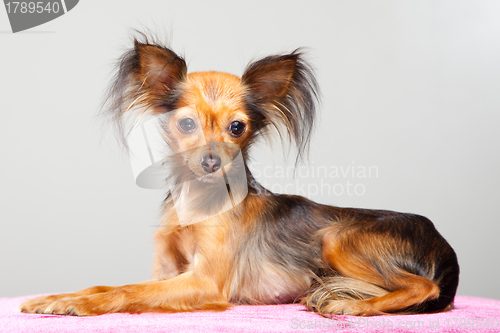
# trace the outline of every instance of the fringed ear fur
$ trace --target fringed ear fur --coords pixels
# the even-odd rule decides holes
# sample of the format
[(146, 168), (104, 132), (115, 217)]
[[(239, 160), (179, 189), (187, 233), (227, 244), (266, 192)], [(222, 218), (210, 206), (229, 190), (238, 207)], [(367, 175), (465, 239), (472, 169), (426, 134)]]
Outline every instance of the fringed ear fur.
[(297, 148), (297, 161), (307, 153), (314, 122), (317, 104), (319, 100), (319, 89), (311, 66), (303, 59), (303, 55), (299, 49), (290, 54), (269, 56), (248, 65), (242, 77), (242, 83), (246, 88), (246, 101), (247, 107), (252, 114), (251, 118), (260, 120), (254, 127), (258, 130), (262, 130), (269, 125), (275, 128), (283, 139), (280, 129), (285, 128), (289, 140), (294, 142)]
[(117, 70), (113, 82), (108, 91), (105, 103), (105, 109), (112, 117), (118, 129), (121, 138), (126, 146), (127, 129), (128, 125), (124, 125), (124, 115), (133, 123), (137, 122), (145, 112), (155, 113), (169, 111), (175, 108), (181, 92), (181, 85), (187, 75), (187, 67), (184, 59), (168, 48), (157, 43), (148, 41), (147, 37), (143, 36), (143, 41), (134, 40), (134, 48), (125, 53), (118, 61)]

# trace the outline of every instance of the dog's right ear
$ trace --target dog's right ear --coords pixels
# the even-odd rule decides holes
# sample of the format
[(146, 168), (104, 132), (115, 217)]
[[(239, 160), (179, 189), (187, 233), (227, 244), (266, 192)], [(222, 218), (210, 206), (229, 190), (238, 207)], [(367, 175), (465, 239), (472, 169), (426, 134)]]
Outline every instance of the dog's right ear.
[(120, 134), (122, 140), (126, 138), (127, 134), (123, 127), (123, 115), (128, 115), (137, 121), (141, 115), (147, 112), (154, 114), (165, 112), (175, 109), (180, 95), (181, 86), (187, 75), (187, 67), (184, 59), (168, 48), (157, 43), (151, 43), (146, 39), (145, 43), (134, 39), (134, 48), (125, 53), (118, 61), (117, 71), (110, 87), (104, 103), (104, 108), (108, 114), (112, 116)]
[(172, 90), (184, 79), (187, 74), (187, 69), (185, 60), (169, 49), (165, 47), (153, 44), (145, 44), (135, 40), (133, 54), (133, 73), (137, 82), (141, 82), (142, 88), (147, 90), (151, 90), (156, 94), (161, 95)]

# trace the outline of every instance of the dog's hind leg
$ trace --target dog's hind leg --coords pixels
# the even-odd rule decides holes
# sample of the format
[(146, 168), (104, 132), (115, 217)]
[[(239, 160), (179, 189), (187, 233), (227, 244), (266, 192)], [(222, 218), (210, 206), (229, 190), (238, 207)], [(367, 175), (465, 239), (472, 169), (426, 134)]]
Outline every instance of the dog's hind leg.
[[(310, 291), (304, 302), (309, 309), (325, 314), (341, 314), (366, 316), (389, 313), (406, 313), (419, 312), (419, 305), (439, 297), (440, 289), (436, 282), (425, 276), (420, 276), (409, 272), (396, 265), (393, 257), (398, 255), (398, 251), (405, 247), (398, 243), (398, 239), (391, 239), (388, 235), (372, 234), (360, 232), (351, 233), (327, 232), (323, 237), (323, 247), (322, 252), (323, 260), (335, 270), (339, 275), (325, 279)], [(406, 261), (412, 258), (404, 258), (405, 254), (403, 249), (400, 254)]]

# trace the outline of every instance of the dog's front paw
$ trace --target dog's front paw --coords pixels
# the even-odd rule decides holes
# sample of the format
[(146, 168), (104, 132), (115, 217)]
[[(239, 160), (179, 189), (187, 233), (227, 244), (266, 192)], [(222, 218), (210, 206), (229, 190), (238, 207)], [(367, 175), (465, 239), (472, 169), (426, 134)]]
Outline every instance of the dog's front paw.
[(20, 311), (24, 313), (44, 313), (42, 310), (55, 301), (59, 299), (64, 298), (69, 296), (69, 294), (59, 294), (57, 295), (43, 296), (31, 299), (24, 302), (19, 306)]
[(86, 316), (102, 314), (104, 312), (99, 311), (98, 307), (94, 306), (88, 296), (72, 296), (64, 297), (64, 295), (55, 295), (51, 296), (46, 296), (33, 299), (21, 304), (20, 308), (21, 312), (30, 313), (62, 315)]

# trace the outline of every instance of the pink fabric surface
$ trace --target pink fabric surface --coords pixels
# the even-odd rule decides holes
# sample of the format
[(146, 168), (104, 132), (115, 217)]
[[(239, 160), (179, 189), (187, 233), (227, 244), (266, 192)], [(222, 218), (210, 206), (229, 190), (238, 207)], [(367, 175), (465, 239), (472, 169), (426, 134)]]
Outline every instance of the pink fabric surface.
[(132, 332), (148, 333), (153, 332), (338, 332), (495, 332), (500, 332), (500, 301), (475, 297), (457, 296), (455, 302), (455, 309), (444, 313), (421, 315), (363, 317), (339, 316), (332, 320), (307, 311), (303, 306), (296, 304), (260, 306), (236, 306), (224, 312), (163, 313), (127, 314), (109, 314), (93, 317), (78, 317), (20, 313), (17, 308), (22, 301), (30, 297), (4, 298), (0, 299), (0, 332)]

